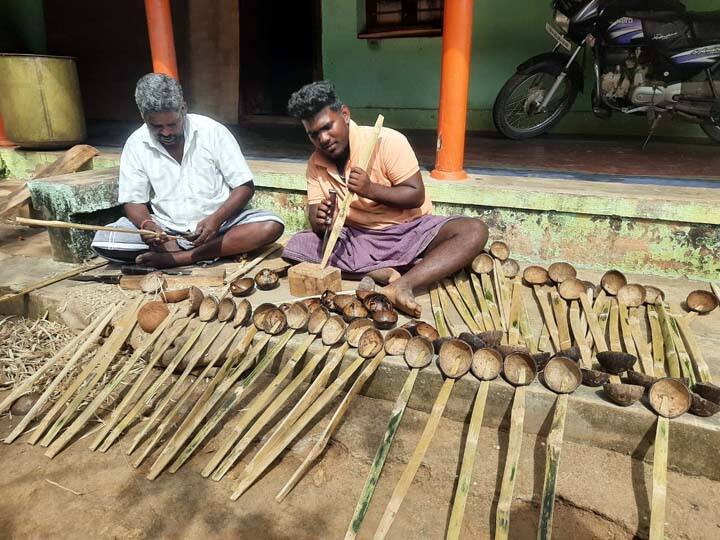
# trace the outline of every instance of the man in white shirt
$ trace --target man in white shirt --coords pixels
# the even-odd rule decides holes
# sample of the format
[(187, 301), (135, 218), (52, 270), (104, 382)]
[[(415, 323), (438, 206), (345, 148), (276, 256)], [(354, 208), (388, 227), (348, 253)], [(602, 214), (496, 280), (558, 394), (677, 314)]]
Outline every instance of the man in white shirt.
[[(160, 233), (155, 237), (117, 232), (99, 231), (91, 244), (98, 254), (111, 260), (161, 268), (185, 265), (251, 251), (278, 239), (285, 229), (281, 218), (269, 211), (246, 208), (254, 192), (253, 176), (246, 163), (236, 140), (227, 128), (208, 117), (187, 113), (181, 86), (178, 81), (166, 75), (153, 73), (141, 78), (136, 85), (135, 99), (144, 124), (128, 138), (121, 155), (118, 194), (126, 216), (110, 225), (148, 230)], [(168, 235), (183, 237), (169, 240)]]

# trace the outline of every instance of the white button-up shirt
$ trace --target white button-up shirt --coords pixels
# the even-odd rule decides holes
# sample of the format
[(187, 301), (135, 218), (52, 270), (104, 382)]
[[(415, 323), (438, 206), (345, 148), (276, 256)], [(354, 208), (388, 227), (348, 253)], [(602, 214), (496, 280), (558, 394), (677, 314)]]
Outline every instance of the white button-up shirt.
[(194, 231), (198, 222), (213, 213), (227, 200), (230, 190), (253, 180), (253, 176), (234, 137), (226, 127), (210, 118), (194, 114), (186, 114), (184, 130), (185, 141), (182, 163), (178, 163), (158, 141), (153, 138), (145, 124), (134, 132), (127, 140), (121, 155), (119, 178), (119, 203), (150, 203), (155, 218), (162, 226), (175, 231)]

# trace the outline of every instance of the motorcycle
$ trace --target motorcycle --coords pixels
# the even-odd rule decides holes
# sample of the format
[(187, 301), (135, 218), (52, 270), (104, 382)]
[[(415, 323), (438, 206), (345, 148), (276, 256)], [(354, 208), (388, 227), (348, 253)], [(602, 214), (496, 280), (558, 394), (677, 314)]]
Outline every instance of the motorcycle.
[(648, 116), (651, 125), (649, 138), (660, 120), (667, 117), (698, 124), (713, 141), (720, 142), (720, 11), (703, 13), (688, 12), (679, 0), (553, 0), (552, 5), (554, 12), (553, 21), (546, 24), (546, 30), (556, 43), (554, 50), (530, 58), (516, 68), (516, 72), (505, 84), (494, 102), (493, 117), (496, 128), (508, 138), (527, 139), (546, 133), (570, 110), (579, 92), (584, 92), (585, 63), (589, 50), (593, 68), (592, 109), (596, 116), (607, 119), (614, 113)]

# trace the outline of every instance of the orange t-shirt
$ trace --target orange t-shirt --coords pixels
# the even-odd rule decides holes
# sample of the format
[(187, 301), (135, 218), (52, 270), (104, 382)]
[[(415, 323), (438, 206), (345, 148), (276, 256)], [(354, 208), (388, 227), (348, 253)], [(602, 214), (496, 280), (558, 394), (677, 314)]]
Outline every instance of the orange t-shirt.
[[(419, 165), (416, 156), (405, 136), (391, 128), (382, 128), (378, 142), (370, 159), (367, 172), (372, 182), (388, 187), (402, 183), (419, 171)], [(370, 229), (382, 229), (395, 225), (409, 222), (432, 212), (432, 203), (427, 194), (421, 207), (410, 209), (395, 208), (363, 197), (358, 197), (351, 204), (346, 222), (348, 226)], [(348, 193), (347, 187), (340, 177), (336, 165), (316, 149), (309, 159), (307, 170), (307, 192), (309, 205), (318, 204), (329, 197), (329, 190), (334, 189), (337, 193), (336, 214), (341, 202)], [(372, 133), (373, 127), (361, 127), (351, 120), (349, 128), (350, 153), (345, 172), (346, 179), (352, 167), (356, 165), (360, 150)]]

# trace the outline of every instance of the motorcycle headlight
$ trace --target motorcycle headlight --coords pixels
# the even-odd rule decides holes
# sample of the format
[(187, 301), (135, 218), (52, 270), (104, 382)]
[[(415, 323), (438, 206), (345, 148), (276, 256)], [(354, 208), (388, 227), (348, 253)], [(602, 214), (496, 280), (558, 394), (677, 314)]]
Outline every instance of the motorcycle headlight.
[(568, 32), (570, 21), (568, 17), (559, 11), (556, 10), (554, 13), (554, 23), (558, 28), (564, 32)]

